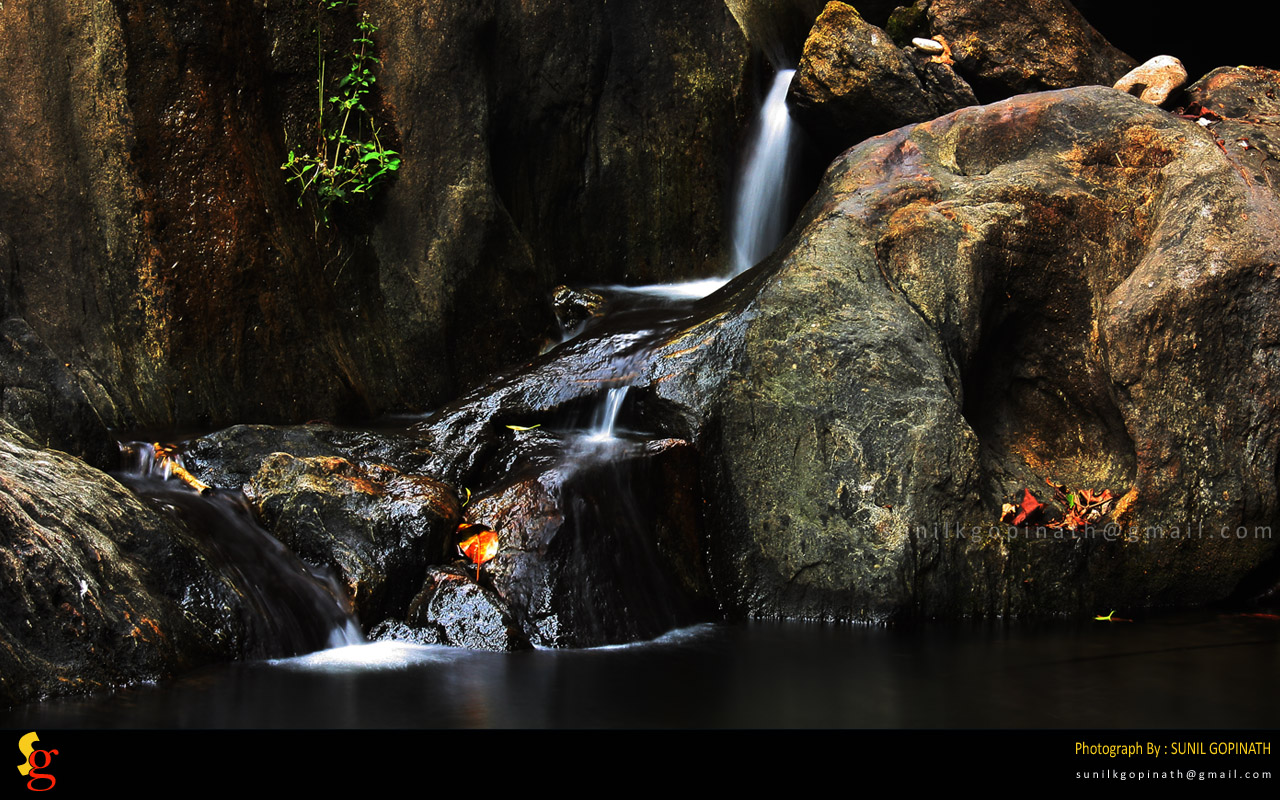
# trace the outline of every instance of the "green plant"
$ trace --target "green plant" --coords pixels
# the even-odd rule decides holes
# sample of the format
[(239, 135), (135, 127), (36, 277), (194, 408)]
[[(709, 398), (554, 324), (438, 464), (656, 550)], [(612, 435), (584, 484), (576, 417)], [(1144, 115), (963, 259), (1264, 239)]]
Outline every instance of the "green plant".
[[(300, 207), (308, 194), (314, 194), (319, 219), (328, 223), (330, 210), (334, 203), (346, 203), (361, 195), (366, 195), (401, 165), (398, 152), (385, 148), (379, 134), (379, 128), (366, 104), (376, 79), (373, 69), (381, 62), (372, 53), (372, 35), (378, 29), (364, 12), (358, 22), (359, 33), (353, 40), (346, 73), (331, 90), (326, 91), (326, 59), (322, 41), (321, 26), (317, 24), (317, 115), (315, 123), (315, 144), (313, 152), (301, 153), (292, 148), (281, 168), (290, 174), (286, 181), (298, 185)], [(349, 5), (350, 0), (322, 0), (321, 5), (331, 11)]]

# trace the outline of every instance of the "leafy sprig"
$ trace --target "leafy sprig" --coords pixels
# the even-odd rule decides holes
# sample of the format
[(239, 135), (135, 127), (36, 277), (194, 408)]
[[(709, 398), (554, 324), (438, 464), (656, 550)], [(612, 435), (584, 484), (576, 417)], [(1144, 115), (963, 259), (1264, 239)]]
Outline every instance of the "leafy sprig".
[[(378, 126), (367, 104), (376, 80), (375, 69), (381, 62), (372, 52), (374, 43), (371, 37), (378, 29), (364, 12), (358, 23), (359, 34), (352, 41), (347, 72), (337, 83), (331, 93), (326, 93), (326, 60), (318, 25), (317, 30), (317, 114), (315, 128), (315, 146), (312, 152), (300, 152), (292, 147), (281, 168), (290, 174), (286, 181), (297, 185), (300, 207), (309, 194), (314, 196), (320, 220), (327, 224), (333, 204), (349, 202), (360, 195), (367, 195), (400, 166), (399, 154), (383, 145)], [(348, 5), (342, 0), (323, 0), (321, 5), (331, 10)]]

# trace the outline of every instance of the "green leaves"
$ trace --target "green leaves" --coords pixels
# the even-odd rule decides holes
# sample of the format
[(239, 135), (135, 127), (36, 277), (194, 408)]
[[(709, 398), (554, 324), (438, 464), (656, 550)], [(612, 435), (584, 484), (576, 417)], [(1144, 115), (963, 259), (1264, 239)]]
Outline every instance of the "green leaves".
[[(286, 181), (297, 185), (299, 207), (308, 195), (314, 196), (320, 220), (327, 224), (332, 206), (337, 202), (345, 203), (357, 195), (368, 194), (400, 166), (399, 152), (383, 147), (379, 128), (365, 103), (377, 79), (372, 68), (381, 62), (371, 53), (374, 43), (370, 36), (378, 29), (364, 12), (358, 22), (359, 34), (351, 43), (347, 71), (326, 94), (326, 63), (317, 28), (318, 102), (315, 130), (316, 141), (313, 152), (300, 154), (293, 148), (280, 168), (290, 174)], [(321, 7), (331, 10), (352, 6), (349, 0), (321, 0)]]

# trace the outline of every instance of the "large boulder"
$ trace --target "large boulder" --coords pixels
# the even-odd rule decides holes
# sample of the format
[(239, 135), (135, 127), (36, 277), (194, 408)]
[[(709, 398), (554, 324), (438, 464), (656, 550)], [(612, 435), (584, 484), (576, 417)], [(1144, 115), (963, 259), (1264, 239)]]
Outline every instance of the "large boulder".
[[(1203, 603), (1231, 596), (1273, 558), (1276, 543), (1265, 532), (1276, 520), (1277, 367), (1267, 355), (1276, 325), (1277, 195), (1240, 172), (1207, 131), (1109, 89), (1086, 88), (1028, 96), (960, 112), (863, 143), (834, 164), (762, 293), (708, 444), (714, 457), (712, 507), (721, 524), (711, 570), (732, 606), (751, 613), (873, 619), (900, 614), (1065, 612), (1107, 606)], [(1111, 531), (990, 531), (999, 503), (1026, 488), (1052, 498), (1048, 483), (1137, 498), (1128, 524)]]
[(788, 101), (796, 118), (821, 138), (833, 142), (842, 149), (865, 138), (908, 124), (927, 120), (977, 102), (972, 91), (947, 64), (929, 59), (917, 51), (900, 49), (883, 30), (865, 21), (852, 6), (834, 0), (826, 5), (805, 42), (803, 57), (789, 91)]
[(1017, 94), (1095, 84), (1111, 86), (1137, 64), (1134, 59), (1108, 43), (1067, 0), (926, 0), (931, 35), (940, 35), (948, 42), (956, 70), (969, 83), (982, 101), (989, 102)]

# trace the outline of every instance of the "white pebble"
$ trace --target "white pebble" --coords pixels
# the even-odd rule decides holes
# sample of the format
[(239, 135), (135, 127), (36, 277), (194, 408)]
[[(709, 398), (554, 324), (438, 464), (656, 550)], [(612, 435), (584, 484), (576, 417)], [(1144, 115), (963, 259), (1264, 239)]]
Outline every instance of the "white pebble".
[(1163, 103), (1173, 91), (1183, 85), (1187, 81), (1188, 73), (1178, 58), (1162, 55), (1153, 58), (1129, 72), (1116, 83), (1113, 88), (1137, 96), (1143, 101), (1156, 105)]
[(941, 54), (944, 50), (943, 45), (935, 40), (922, 38), (912, 38), (911, 43), (917, 48), (927, 53), (934, 54)]

